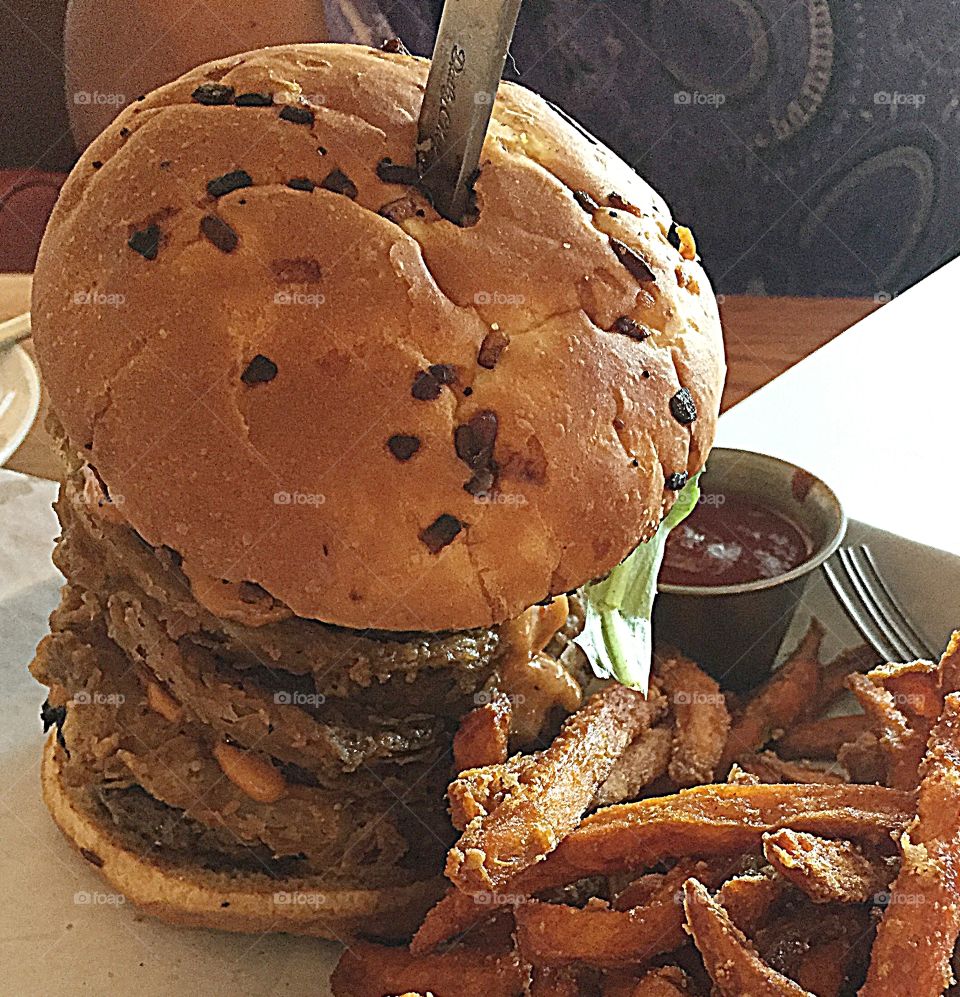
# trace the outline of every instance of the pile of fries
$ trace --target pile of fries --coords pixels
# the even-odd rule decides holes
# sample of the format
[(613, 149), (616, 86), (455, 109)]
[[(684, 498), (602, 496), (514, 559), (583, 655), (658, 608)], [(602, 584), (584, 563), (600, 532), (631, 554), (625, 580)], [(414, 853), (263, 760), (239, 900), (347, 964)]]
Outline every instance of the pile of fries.
[[(344, 953), (332, 979), (335, 997), (420, 994), (497, 997), (594, 994), (633, 997), (777, 995), (935, 997), (953, 984), (952, 959), (960, 925), (960, 636), (956, 632), (939, 663), (883, 664), (862, 647), (821, 666), (822, 628), (814, 621), (793, 654), (752, 697), (741, 702), (680, 653), (660, 653), (649, 697), (614, 684), (601, 690), (564, 724), (557, 738), (542, 752), (508, 758), (510, 703), (496, 699), (466, 717), (454, 748), (459, 774), (448, 788), (452, 821), (462, 835), (447, 856), (448, 893), (429, 913), (407, 949), (357, 942)], [(863, 712), (823, 717), (849, 689)]]

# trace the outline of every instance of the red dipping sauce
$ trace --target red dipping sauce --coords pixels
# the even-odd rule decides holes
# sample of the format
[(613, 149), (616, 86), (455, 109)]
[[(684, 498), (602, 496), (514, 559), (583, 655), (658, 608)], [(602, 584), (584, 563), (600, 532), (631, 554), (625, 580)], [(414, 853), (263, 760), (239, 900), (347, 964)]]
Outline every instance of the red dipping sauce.
[(798, 526), (780, 512), (746, 496), (703, 493), (695, 511), (668, 536), (660, 579), (663, 583), (688, 586), (720, 586), (741, 584), (781, 576), (805, 562), (813, 552), (812, 541)]

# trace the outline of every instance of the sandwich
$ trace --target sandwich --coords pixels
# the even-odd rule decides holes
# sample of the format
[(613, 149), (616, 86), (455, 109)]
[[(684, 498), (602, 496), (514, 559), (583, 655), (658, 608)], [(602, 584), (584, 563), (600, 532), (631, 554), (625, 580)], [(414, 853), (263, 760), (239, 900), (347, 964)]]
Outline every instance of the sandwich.
[(83, 154), (65, 185), (43, 240), (33, 286), (33, 334), (64, 466), (55, 561), (66, 582), (31, 671), (47, 688), (41, 789), (55, 821), (80, 854), (133, 903), (166, 921), (240, 931), (285, 931), (334, 938), (404, 936), (443, 890), (441, 871), (452, 833), (445, 811), (454, 737), (464, 717), (496, 695), (513, 704), (512, 751), (547, 741), (599, 676), (642, 688), (649, 663), (649, 612), (665, 533), (689, 508), (714, 435), (725, 368), (717, 307), (689, 230), (674, 223), (662, 199), (622, 161), (526, 88), (501, 84), (466, 215), (457, 223), (437, 214), (415, 156), (417, 118), (429, 64), (399, 49), (306, 43), (251, 52), (201, 66), (129, 105)]

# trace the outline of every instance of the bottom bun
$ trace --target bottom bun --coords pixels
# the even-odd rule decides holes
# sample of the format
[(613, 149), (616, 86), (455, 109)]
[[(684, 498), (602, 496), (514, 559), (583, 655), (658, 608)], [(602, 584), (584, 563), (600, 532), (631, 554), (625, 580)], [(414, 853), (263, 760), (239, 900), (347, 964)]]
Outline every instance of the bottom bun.
[(64, 836), (113, 888), (144, 912), (166, 922), (185, 926), (254, 933), (280, 932), (343, 941), (358, 937), (392, 939), (409, 938), (430, 906), (443, 894), (445, 882), (441, 877), (377, 889), (334, 886), (320, 877), (285, 879), (243, 871), (234, 875), (165, 861), (162, 854), (141, 855), (123, 843), (121, 835), (88, 809), (62, 780), (61, 766), (62, 752), (52, 731), (42, 755), (41, 778), (43, 799)]

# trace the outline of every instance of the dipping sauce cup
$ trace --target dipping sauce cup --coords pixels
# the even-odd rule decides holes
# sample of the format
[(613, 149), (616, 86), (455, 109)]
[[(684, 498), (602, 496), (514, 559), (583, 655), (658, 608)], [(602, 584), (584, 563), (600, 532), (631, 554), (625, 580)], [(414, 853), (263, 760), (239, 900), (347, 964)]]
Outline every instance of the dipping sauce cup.
[[(652, 627), (658, 644), (671, 644), (691, 657), (728, 689), (752, 688), (768, 676), (811, 573), (836, 551), (846, 531), (846, 516), (834, 492), (818, 478), (792, 464), (767, 455), (735, 449), (714, 448), (700, 480), (701, 503), (713, 506), (704, 512), (704, 522), (723, 528), (724, 506), (730, 510), (731, 521), (724, 533), (732, 543), (714, 546), (698, 537), (713, 566), (726, 555), (740, 562), (729, 564), (728, 576), (742, 578), (745, 571), (754, 578), (724, 583), (723, 571), (699, 571), (699, 584), (671, 582), (670, 551), (660, 575)], [(806, 546), (793, 561), (800, 563), (782, 565), (769, 556), (768, 544), (756, 544), (743, 519), (744, 510), (756, 510), (759, 523), (787, 520), (783, 533)], [(759, 577), (745, 565), (761, 564), (770, 577)], [(670, 544), (695, 539), (689, 531), (683, 538), (671, 535)], [(696, 509), (686, 523), (694, 533), (698, 515)]]

